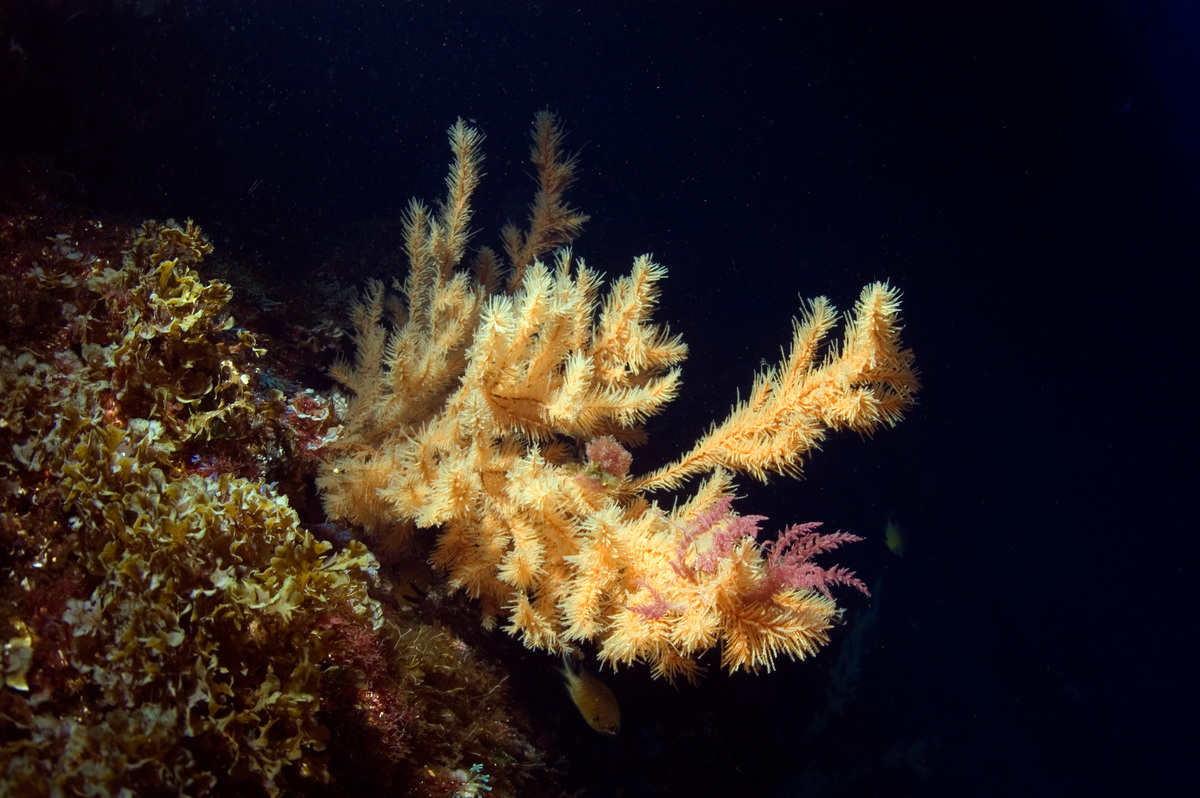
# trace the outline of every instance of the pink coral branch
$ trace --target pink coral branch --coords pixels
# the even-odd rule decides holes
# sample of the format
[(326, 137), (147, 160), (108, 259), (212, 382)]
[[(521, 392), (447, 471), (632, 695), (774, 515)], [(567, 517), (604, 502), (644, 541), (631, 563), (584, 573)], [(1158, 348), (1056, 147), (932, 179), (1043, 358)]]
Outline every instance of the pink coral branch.
[[(744, 537), (756, 539), (761, 523), (768, 519), (764, 516), (752, 515), (744, 516), (736, 515), (731, 508), (732, 496), (723, 496), (695, 518), (684, 530), (678, 541), (672, 567), (680, 576), (693, 576), (697, 573), (714, 573), (721, 559), (728, 557), (737, 543)], [(705, 535), (709, 535), (707, 546), (699, 550), (692, 565), (686, 564), (687, 551)]]
[(709, 547), (696, 560), (696, 568), (705, 573), (715, 573), (720, 561), (731, 554), (736, 544), (745, 536), (755, 540), (762, 521), (767, 520), (765, 516), (752, 515), (741, 516), (730, 513), (725, 517), (723, 525), (713, 530)]
[(645, 617), (653, 620), (665, 617), (670, 613), (675, 613), (683, 611), (684, 607), (670, 602), (655, 588), (643, 579), (637, 579), (636, 584), (647, 589), (651, 595), (651, 600), (648, 604), (630, 605), (628, 609)]
[(863, 540), (860, 536), (843, 532), (823, 534), (816, 531), (821, 525), (820, 521), (789, 526), (776, 540), (765, 543), (764, 550), (767, 554), (767, 572), (760, 592), (766, 597), (783, 588), (816, 590), (831, 598), (830, 586), (841, 584), (856, 588), (866, 595), (870, 595), (869, 589), (851, 570), (838, 566), (825, 568), (812, 562), (812, 558), (821, 553), (833, 550), (844, 544)]
[(619, 479), (623, 478), (628, 474), (632, 461), (632, 456), (612, 435), (605, 435), (594, 439), (586, 444), (586, 456), (590, 462), (609, 474)]

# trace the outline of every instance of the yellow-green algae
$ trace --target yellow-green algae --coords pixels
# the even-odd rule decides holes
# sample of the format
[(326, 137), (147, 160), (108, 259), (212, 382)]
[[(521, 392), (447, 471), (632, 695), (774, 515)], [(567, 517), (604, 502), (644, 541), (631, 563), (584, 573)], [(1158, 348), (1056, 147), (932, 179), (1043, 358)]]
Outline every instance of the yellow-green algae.
[[(11, 428), (23, 423), (28, 437), (12, 451), (19, 466), (60, 475), (59, 487), (81, 565), (100, 581), (85, 600), (71, 599), (63, 619), (72, 629), (71, 666), (91, 679), (86, 710), (76, 718), (34, 715), (27, 722), (29, 738), (7, 752), (5, 780), (14, 791), (108, 794), (123, 788), (195, 792), (216, 787), (216, 773), (259, 782), (268, 794), (286, 784), (285, 771), (321, 781), (328, 777), (320, 756), (329, 732), (317, 721), (319, 664), (327, 652), (311, 618), (348, 612), (377, 628), (383, 622), (379, 604), (368, 596), (375, 559), (356, 541), (336, 552), (304, 530), (284, 497), (265, 484), (227, 475), (211, 478), (175, 473), (171, 456), (185, 439), (207, 433), (239, 404), (251, 411), (253, 402), (216, 334), (229, 325), (215, 314), (229, 298), (226, 287), (203, 284), (183, 260), (201, 256), (207, 247), (190, 224), (185, 228), (146, 226), (120, 271), (107, 269), (88, 286), (114, 304), (125, 322), (114, 342), (85, 341), (76, 380), (54, 382), (55, 369), (24, 352), (3, 372), (4, 417)], [(152, 418), (122, 418), (130, 404)]]
[[(371, 552), (351, 538), (338, 547), (314, 537), (275, 487), (256, 478), (189, 468), (185, 453), (220, 438), (248, 448), (247, 463), (273, 437), (285, 436), (282, 394), (256, 385), (256, 359), (264, 353), (250, 333), (232, 328), (228, 285), (200, 280), (193, 266), (212, 249), (196, 227), (147, 222), (125, 252), (119, 269), (72, 246), (71, 236), (58, 235), (28, 262), (12, 262), (26, 288), (61, 299), (61, 320), (26, 317), (13, 329), (54, 333), (33, 347), (0, 347), (0, 528), (15, 552), (0, 576), (0, 639), (6, 639), (0, 694), (0, 784), (9, 794), (275, 794), (361, 787), (376, 779), (399, 795), (454, 794), (461, 786), (457, 773), (482, 760), (497, 795), (532, 786), (532, 773), (547, 776), (540, 756), (511, 725), (501, 701), (503, 677), (450, 633), (380, 602), (391, 590)], [(361, 783), (329, 784), (335, 771)]]

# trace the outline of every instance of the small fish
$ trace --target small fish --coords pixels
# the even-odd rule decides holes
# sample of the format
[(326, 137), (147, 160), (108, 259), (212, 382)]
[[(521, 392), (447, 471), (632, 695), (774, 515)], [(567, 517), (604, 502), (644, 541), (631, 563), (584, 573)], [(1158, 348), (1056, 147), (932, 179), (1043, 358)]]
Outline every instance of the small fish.
[(585, 720), (594, 730), (609, 736), (614, 736), (620, 731), (620, 709), (615, 695), (604, 683), (591, 674), (573, 667), (568, 654), (564, 653), (562, 671), (569, 695)]
[(897, 556), (903, 558), (906, 544), (906, 535), (902, 527), (893, 519), (889, 518), (884, 529), (884, 541), (888, 548)]

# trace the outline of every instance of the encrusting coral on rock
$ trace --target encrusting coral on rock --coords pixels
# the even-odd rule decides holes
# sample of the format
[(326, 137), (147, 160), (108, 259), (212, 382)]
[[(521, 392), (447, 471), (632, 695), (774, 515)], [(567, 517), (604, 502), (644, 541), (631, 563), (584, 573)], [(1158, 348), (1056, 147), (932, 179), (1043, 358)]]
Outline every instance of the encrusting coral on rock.
[[(480, 180), (480, 134), (460, 120), (449, 132), (453, 155), (446, 198), (436, 211), (415, 200), (409, 208), (405, 233), (409, 269), (394, 298), (373, 282), (355, 311), (357, 357), (333, 373), (352, 392), (340, 437), (330, 445), (319, 479), (328, 515), (361, 525), (392, 549), (410, 546), (421, 529), (437, 529), (433, 562), (448, 573), (452, 585), (480, 601), (486, 625), (500, 622), (529, 647), (559, 652), (590, 641), (608, 665), (647, 662), (657, 676), (696, 678), (698, 656), (716, 646), (728, 670), (772, 668), (776, 656), (807, 657), (825, 643), (839, 611), (830, 594), (831, 584), (866, 588), (845, 569), (820, 567), (812, 558), (856, 537), (816, 532), (815, 525), (793, 526), (772, 543), (756, 543), (757, 518), (732, 512), (733, 475), (796, 475), (803, 459), (832, 430), (849, 429), (865, 434), (898, 421), (918, 389), (912, 354), (900, 346), (899, 291), (882, 282), (866, 286), (846, 324), (841, 346), (824, 345), (838, 317), (828, 300), (813, 300), (798, 322), (786, 360), (758, 375), (749, 397), (678, 460), (648, 474), (632, 474), (626, 446), (644, 442), (643, 422), (677, 396), (685, 345), (650, 319), (666, 269), (643, 255), (605, 291), (602, 277), (566, 249), (587, 218), (563, 200), (577, 163), (562, 153), (562, 128), (549, 112), (536, 118), (532, 156), (541, 183), (527, 229), (505, 228), (506, 287), (501, 287), (500, 256), (483, 247), (464, 272), (473, 191)], [(667, 510), (651, 499), (652, 492), (679, 489), (691, 478), (703, 478), (691, 496)]]

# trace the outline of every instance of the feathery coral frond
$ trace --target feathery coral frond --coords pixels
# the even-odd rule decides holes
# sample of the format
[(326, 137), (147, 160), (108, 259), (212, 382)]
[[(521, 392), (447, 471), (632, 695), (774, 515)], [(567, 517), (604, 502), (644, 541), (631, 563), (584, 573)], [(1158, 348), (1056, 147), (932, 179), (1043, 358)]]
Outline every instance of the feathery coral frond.
[(529, 210), (529, 231), (523, 232), (510, 223), (504, 230), (505, 247), (512, 269), (509, 285), (510, 292), (522, 283), (525, 271), (539, 257), (555, 248), (568, 244), (578, 236), (589, 217), (566, 203), (564, 197), (566, 190), (573, 181), (578, 161), (578, 155), (564, 157), (561, 151), (564, 132), (557, 118), (547, 110), (536, 114), (530, 156), (537, 169), (540, 188)]
[(918, 385), (910, 351), (899, 349), (899, 292), (883, 282), (865, 287), (852, 316), (848, 318), (842, 350), (830, 349), (821, 365), (814, 367), (820, 344), (834, 324), (835, 311), (824, 297), (813, 301), (794, 331), (792, 350), (782, 363), (757, 375), (750, 397), (738, 405), (724, 423), (711, 430), (688, 454), (637, 481), (636, 486), (643, 490), (675, 489), (692, 476), (720, 467), (748, 474), (764, 482), (771, 474), (798, 475), (805, 455), (819, 445), (829, 431), (846, 428), (870, 435), (881, 423), (894, 424), (911, 405)]
[(441, 205), (436, 225), (433, 230), (432, 255), (440, 270), (440, 279), (447, 279), (450, 273), (462, 260), (470, 233), (468, 227), (472, 214), (470, 200), (481, 178), (480, 166), (483, 159), (481, 147), (484, 136), (477, 130), (470, 127), (461, 118), (448, 130), (455, 161), (446, 181), (448, 195)]

